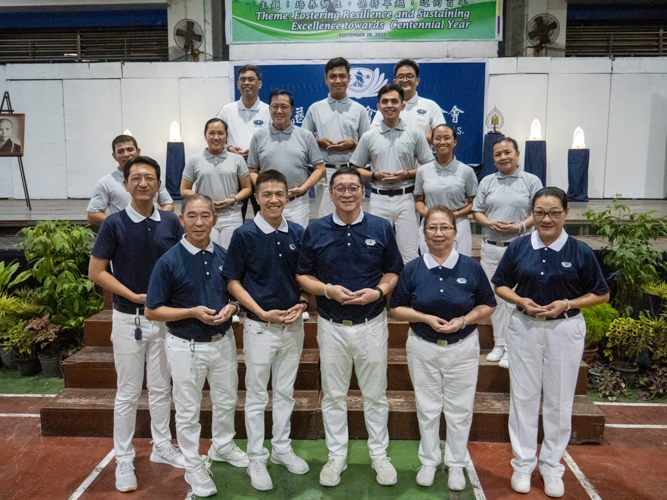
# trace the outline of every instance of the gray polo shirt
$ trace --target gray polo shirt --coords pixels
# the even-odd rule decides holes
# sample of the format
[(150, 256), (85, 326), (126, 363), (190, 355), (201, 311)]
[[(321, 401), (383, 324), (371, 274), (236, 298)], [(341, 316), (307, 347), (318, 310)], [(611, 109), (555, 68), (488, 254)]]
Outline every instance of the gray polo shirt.
[(322, 154), (312, 133), (290, 124), (288, 128), (283, 131), (278, 131), (272, 124), (266, 129), (258, 130), (252, 137), (250, 144), (248, 159), (248, 167), (262, 171), (271, 169), (279, 171), (286, 176), (289, 189), (301, 186), (309, 177), (308, 164), (316, 165), (323, 162)]
[[(125, 190), (123, 174), (118, 168), (114, 172), (103, 177), (99, 180), (93, 191), (93, 194), (87, 208), (87, 212), (104, 212), (108, 209), (110, 214), (122, 211), (131, 203), (131, 195)], [(154, 202), (158, 208), (168, 204), (173, 204), (173, 200), (166, 189), (164, 179), (163, 179), (158, 193), (155, 197)]]
[[(484, 177), (479, 185), (478, 192), (473, 203), (473, 211), (482, 213), (490, 220), (500, 220), (510, 222), (522, 222), (530, 215), (532, 199), (537, 191), (543, 187), (539, 178), (532, 174), (521, 171), (517, 168), (514, 173), (509, 176), (504, 176), (498, 172)], [(516, 235), (509, 236), (500, 234), (487, 228), (482, 228), (483, 237), (493, 241), (509, 241), (516, 238)]]
[[(400, 116), (407, 124), (418, 128), (426, 134), (430, 134), (434, 127), (446, 123), (444, 115), (439, 105), (435, 102), (429, 99), (424, 98), (415, 93), (411, 100), (405, 101), (405, 109), (401, 111)], [(372, 126), (376, 127), (379, 126), (383, 119), (382, 113), (378, 111), (373, 118)]]
[(448, 165), (443, 167), (435, 160), (418, 168), (415, 183), (415, 195), (425, 195), (425, 205), (427, 209), (437, 205), (444, 205), (455, 212), (465, 206), (468, 202), (467, 198), (477, 194), (478, 184), (476, 176), (472, 168), (454, 158)]
[[(359, 143), (350, 160), (355, 166), (363, 167), (370, 162), (372, 171), (397, 172), (403, 170), (413, 170), (417, 164), (425, 164), (433, 161), (433, 155), (424, 135), (419, 129), (408, 126), (401, 119), (396, 127), (390, 128), (383, 122), (377, 127), (373, 127), (361, 137)], [(375, 189), (403, 188), (415, 185), (411, 179), (391, 186), (378, 183), (371, 183)]]
[[(211, 197), (215, 201), (221, 201), (237, 194), (239, 190), (239, 180), (249, 174), (246, 163), (240, 155), (226, 151), (219, 155), (212, 155), (206, 148), (201, 154), (191, 157), (186, 164), (183, 174), (183, 178), (194, 183), (194, 191)], [(231, 207), (223, 211), (227, 213), (241, 210), (242, 203), (236, 203)]]
[[(334, 100), (330, 94), (327, 98), (311, 105), (306, 114), (302, 128), (313, 133), (319, 138), (327, 138), (335, 142), (343, 140), (351, 140), (358, 142), (362, 135), (370, 129), (370, 121), (365, 108), (348, 97), (340, 100)], [(347, 163), (352, 155), (352, 151), (344, 153), (330, 153), (325, 150), (321, 150), (325, 162), (331, 164)]]

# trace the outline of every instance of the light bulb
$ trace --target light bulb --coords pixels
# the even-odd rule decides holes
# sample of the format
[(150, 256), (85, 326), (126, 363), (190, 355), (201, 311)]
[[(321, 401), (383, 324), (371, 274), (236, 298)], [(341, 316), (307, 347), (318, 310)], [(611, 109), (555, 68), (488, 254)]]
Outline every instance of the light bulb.
[(541, 129), (541, 125), (538, 119), (534, 119), (531, 125), (531, 130), (529, 138), (529, 140), (541, 140), (543, 139)]
[(573, 138), (572, 149), (586, 149), (585, 142), (585, 137), (584, 132), (581, 127), (577, 127), (574, 132)]
[(169, 142), (180, 142), (182, 141), (180, 132), (180, 128), (179, 124), (175, 121), (171, 124), (170, 131), (170, 135)]
[(133, 135), (129, 129), (125, 129), (125, 132), (124, 130), (123, 135), (133, 136)]

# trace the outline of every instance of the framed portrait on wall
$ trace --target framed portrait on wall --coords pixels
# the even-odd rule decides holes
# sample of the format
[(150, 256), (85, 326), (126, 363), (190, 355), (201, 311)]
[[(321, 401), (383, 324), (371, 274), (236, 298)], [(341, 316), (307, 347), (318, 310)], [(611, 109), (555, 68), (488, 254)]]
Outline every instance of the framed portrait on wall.
[(25, 114), (0, 114), (0, 157), (11, 156), (24, 156), (24, 150)]

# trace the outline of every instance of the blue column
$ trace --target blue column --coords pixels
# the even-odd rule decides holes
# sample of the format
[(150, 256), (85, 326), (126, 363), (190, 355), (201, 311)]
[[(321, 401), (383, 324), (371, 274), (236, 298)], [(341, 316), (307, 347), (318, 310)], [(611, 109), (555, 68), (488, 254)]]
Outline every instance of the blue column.
[(489, 132), (484, 136), (483, 151), (483, 162), (479, 169), (474, 169), (478, 179), (478, 182), (486, 176), (497, 172), (493, 159), (493, 146), (494, 142), (503, 137), (503, 134), (499, 132)]
[(567, 196), (569, 201), (578, 202), (585, 202), (589, 201), (588, 194), (588, 177), (590, 149), (568, 149), (568, 185)]
[(546, 140), (528, 140), (525, 144), (525, 150), (524, 171), (536, 175), (541, 181), (543, 186), (546, 186), (547, 155), (546, 150)]
[(163, 177), (167, 190), (174, 200), (181, 200), (180, 189), (181, 178), (185, 167), (185, 159), (184, 142), (168, 142), (167, 147), (166, 172)]

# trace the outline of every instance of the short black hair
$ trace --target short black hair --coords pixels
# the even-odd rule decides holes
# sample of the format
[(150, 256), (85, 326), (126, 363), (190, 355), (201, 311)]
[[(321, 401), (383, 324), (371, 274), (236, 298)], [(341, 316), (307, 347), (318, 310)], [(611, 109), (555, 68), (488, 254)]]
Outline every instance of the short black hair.
[(218, 122), (222, 123), (225, 129), (225, 132), (228, 133), (228, 127), (227, 123), (223, 120), (219, 118), (216, 117), (211, 119), (206, 122), (205, 127), (204, 133), (206, 134), (209, 126), (210, 124)]
[(502, 136), (494, 141), (492, 145), (492, 152), (496, 145), (506, 141), (511, 143), (516, 151), (520, 151), (519, 150), (518, 144), (516, 140), (510, 137), (506, 136)]
[(394, 68), (394, 75), (396, 76), (397, 71), (402, 67), (405, 66), (409, 66), (414, 70), (416, 78), (417, 77), (419, 77), (419, 64), (415, 61), (414, 60), (409, 58), (406, 58), (401, 60), (397, 63), (396, 64)]
[(199, 193), (195, 193), (186, 197), (182, 200), (181, 209), (181, 215), (185, 214), (187, 206), (192, 202), (199, 201), (203, 201), (210, 205), (211, 211), (214, 215), (216, 213), (213, 201), (209, 196)]
[(382, 96), (388, 92), (395, 91), (399, 94), (401, 102), (405, 101), (404, 100), (404, 92), (402, 87), (393, 83), (384, 85), (379, 91), (378, 94), (378, 102), (380, 101)]
[(445, 127), (451, 130), (454, 140), (457, 140), (457, 133), (455, 129), (451, 126), (445, 123), (441, 123), (433, 128), (432, 130), (432, 134), (435, 133), (435, 130), (441, 127)]
[(257, 79), (261, 81), (261, 72), (258, 66), (250, 64), (248, 64), (241, 66), (238, 70), (237, 75), (237, 79), (239, 78), (241, 74), (249, 71), (253, 71), (256, 75)]
[(333, 188), (336, 177), (343, 175), (354, 175), (358, 177), (360, 184), (363, 189), (364, 183), (363, 178), (357, 169), (349, 166), (345, 166), (335, 171), (332, 175), (330, 181), (330, 188)]
[(277, 96), (283, 95), (287, 95), (289, 98), (290, 104), (293, 108), (294, 106), (294, 101), (290, 92), (287, 91), (282, 89), (275, 89), (269, 94), (268, 101), (269, 106), (272, 102), (272, 99)]
[(560, 200), (562, 207), (564, 210), (568, 208), (568, 203), (567, 194), (561, 189), (557, 187), (544, 187), (536, 192), (532, 200), (531, 208), (534, 209), (537, 200), (542, 197), (554, 197)]
[(271, 170), (266, 170), (259, 173), (255, 182), (255, 192), (259, 192), (259, 188), (261, 184), (274, 181), (275, 182), (283, 183), (287, 192), (288, 188), (286, 178), (284, 174), (276, 170), (270, 169)]
[(135, 145), (133, 146), (138, 149), (137, 141), (136, 140), (133, 136), (129, 135), (123, 135), (125, 134), (121, 135), (120, 135), (113, 139), (112, 144), (112, 152), (114, 153), (116, 152), (115, 148), (117, 144), (122, 143), (131, 142)]
[(159, 164), (153, 159), (149, 157), (145, 156), (139, 156), (126, 163), (123, 169), (124, 180), (127, 181), (129, 180), (130, 171), (132, 166), (137, 164), (141, 164), (149, 166), (154, 168), (156, 176), (158, 181), (160, 181), (160, 174), (161, 172)]
[(325, 68), (325, 77), (328, 73), (328, 72), (337, 67), (345, 67), (348, 74), (350, 73), (350, 64), (345, 58), (341, 57), (336, 57), (331, 59), (326, 63)]

